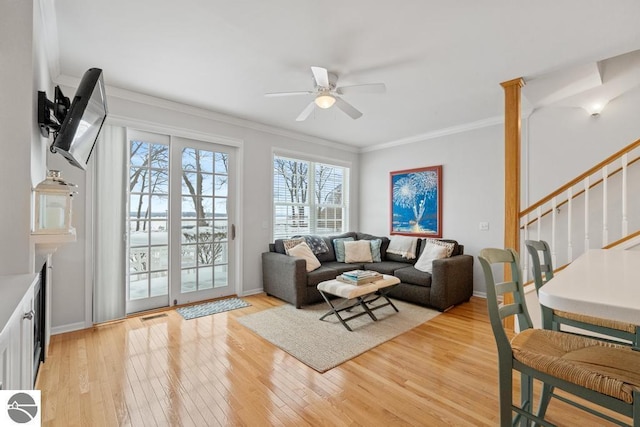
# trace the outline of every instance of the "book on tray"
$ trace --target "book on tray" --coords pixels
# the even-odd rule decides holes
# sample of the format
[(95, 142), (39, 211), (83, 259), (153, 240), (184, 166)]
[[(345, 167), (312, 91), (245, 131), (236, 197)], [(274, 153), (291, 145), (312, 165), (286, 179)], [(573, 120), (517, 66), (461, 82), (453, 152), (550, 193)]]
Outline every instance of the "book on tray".
[(344, 274), (342, 275), (350, 278), (357, 279), (374, 276), (379, 276), (380, 274), (374, 271), (364, 270), (351, 270), (353, 271), (349, 271), (342, 273)]
[(355, 270), (346, 272), (336, 278), (338, 280), (345, 283), (356, 285), (361, 285), (373, 282), (382, 279), (383, 277), (381, 274), (373, 271)]

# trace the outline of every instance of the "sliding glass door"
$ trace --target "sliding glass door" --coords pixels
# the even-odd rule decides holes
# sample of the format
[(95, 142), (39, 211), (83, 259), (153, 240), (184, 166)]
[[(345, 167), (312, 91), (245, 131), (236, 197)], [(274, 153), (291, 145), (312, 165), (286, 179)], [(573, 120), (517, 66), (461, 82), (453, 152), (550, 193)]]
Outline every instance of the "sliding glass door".
[(219, 297), (235, 293), (233, 246), (232, 196), (235, 187), (230, 165), (234, 164), (234, 149), (209, 143), (134, 131), (129, 131), (129, 165), (128, 249), (127, 313)]

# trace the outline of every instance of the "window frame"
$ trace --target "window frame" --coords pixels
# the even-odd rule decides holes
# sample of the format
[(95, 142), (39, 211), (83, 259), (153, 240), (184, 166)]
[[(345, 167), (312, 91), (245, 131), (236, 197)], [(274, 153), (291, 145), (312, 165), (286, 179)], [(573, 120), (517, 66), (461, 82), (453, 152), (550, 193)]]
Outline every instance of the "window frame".
[[(350, 182), (351, 164), (333, 159), (306, 156), (299, 153), (280, 151), (273, 151), (271, 161), (271, 239), (287, 238), (293, 235), (305, 234), (324, 235), (339, 234), (348, 231), (350, 211)], [(308, 163), (307, 176), (307, 199), (306, 203), (294, 202), (283, 202), (276, 199), (276, 184), (275, 163), (277, 158)], [(319, 164), (342, 170), (342, 204), (316, 202), (315, 188), (316, 184), (316, 168)], [(286, 235), (276, 232), (276, 214), (279, 207), (288, 207), (290, 206), (303, 206), (308, 212), (308, 226), (299, 232)], [(342, 209), (341, 229), (334, 229), (330, 231), (321, 232), (318, 222), (318, 208)]]

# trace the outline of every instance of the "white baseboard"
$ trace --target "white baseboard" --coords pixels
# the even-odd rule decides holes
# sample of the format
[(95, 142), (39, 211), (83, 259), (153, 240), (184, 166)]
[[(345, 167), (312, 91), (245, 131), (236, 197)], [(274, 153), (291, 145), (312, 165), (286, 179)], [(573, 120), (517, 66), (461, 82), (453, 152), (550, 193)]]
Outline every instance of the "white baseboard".
[(53, 327), (51, 329), (51, 335), (55, 335), (85, 329), (86, 327), (85, 322), (77, 322), (75, 323), (69, 324)]
[(473, 296), (485, 299), (487, 298), (486, 292), (473, 291)]
[(256, 295), (264, 292), (265, 291), (261, 288), (257, 289), (255, 289), (242, 292), (239, 296), (247, 296)]

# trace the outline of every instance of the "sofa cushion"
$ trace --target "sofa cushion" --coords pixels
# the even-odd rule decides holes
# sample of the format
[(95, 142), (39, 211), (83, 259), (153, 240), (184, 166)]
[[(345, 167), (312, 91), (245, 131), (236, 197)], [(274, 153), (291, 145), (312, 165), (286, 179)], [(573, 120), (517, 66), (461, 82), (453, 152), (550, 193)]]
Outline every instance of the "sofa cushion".
[(335, 255), (335, 251), (332, 242), (331, 238), (327, 236), (322, 237), (327, 247), (327, 252), (319, 254), (316, 254), (316, 255), (318, 259), (321, 263), (329, 261), (334, 261), (336, 260)]
[(371, 246), (370, 241), (365, 240), (357, 241), (348, 241), (346, 240), (342, 243), (344, 244), (345, 258), (345, 263), (356, 263), (373, 262), (371, 251)]
[(301, 243), (305, 242), (305, 239), (301, 237), (293, 237), (295, 238), (287, 239), (283, 239), (282, 242), (284, 249), (284, 250), (287, 255), (289, 254), (289, 250), (293, 248)]
[(435, 250), (433, 246), (438, 246), (445, 249), (445, 257), (450, 257), (455, 249), (455, 243), (448, 242), (438, 239), (425, 239), (422, 246), (423, 251), (427, 249), (433, 252)]
[(428, 240), (427, 241), (424, 250), (415, 264), (414, 267), (419, 270), (425, 272), (432, 273), (433, 265), (434, 260), (448, 257), (448, 255), (453, 249), (453, 244), (447, 244), (447, 246)]
[(412, 266), (409, 266), (395, 270), (394, 275), (404, 283), (426, 287), (431, 287), (432, 275), (429, 273), (421, 271)]
[(335, 279), (339, 274), (336, 270), (327, 267), (323, 265), (319, 268), (311, 272), (307, 273), (307, 287), (316, 287), (318, 283), (323, 281)]
[(364, 264), (348, 264), (335, 261), (323, 262), (322, 266), (336, 270), (338, 274), (342, 274), (342, 273), (356, 269), (364, 269)]
[(288, 254), (291, 256), (298, 257), (305, 259), (306, 263), (306, 271), (311, 272), (319, 268), (321, 265), (311, 249), (305, 241), (288, 250)]
[(405, 262), (383, 261), (379, 263), (365, 263), (362, 268), (366, 270), (372, 270), (384, 274), (394, 275), (394, 272), (398, 269), (404, 268), (409, 265)]
[(404, 258), (409, 260), (417, 258), (418, 250), (418, 238), (410, 236), (397, 235), (393, 235), (390, 240), (390, 244), (387, 250), (387, 253), (391, 253), (396, 255), (400, 255)]
[(464, 254), (463, 253), (463, 246), (458, 244), (459, 243), (455, 240), (447, 239), (433, 239), (430, 238), (426, 239), (421, 239), (420, 248), (418, 253), (421, 254), (424, 249), (425, 246), (427, 241), (438, 241), (440, 242), (453, 244), (453, 249), (450, 256), (455, 256)]
[(365, 233), (356, 232), (356, 240), (368, 240), (372, 241), (377, 239), (381, 240), (380, 250), (381, 260), (385, 259), (388, 246), (389, 246), (390, 240), (387, 236), (377, 236)]
[(382, 262), (381, 251), (382, 240), (380, 239), (374, 239), (372, 240), (368, 240), (370, 247), (371, 252), (372, 262)]
[(345, 237), (343, 238), (337, 238), (333, 239), (333, 245), (335, 252), (336, 257), (336, 261), (341, 262), (345, 262), (345, 251), (344, 242), (354, 241), (354, 237)]
[(326, 242), (322, 236), (312, 235), (303, 235), (301, 236), (293, 236), (293, 239), (299, 238), (303, 238), (311, 249), (315, 256), (316, 255), (323, 254), (328, 252), (329, 250), (328, 246)]

